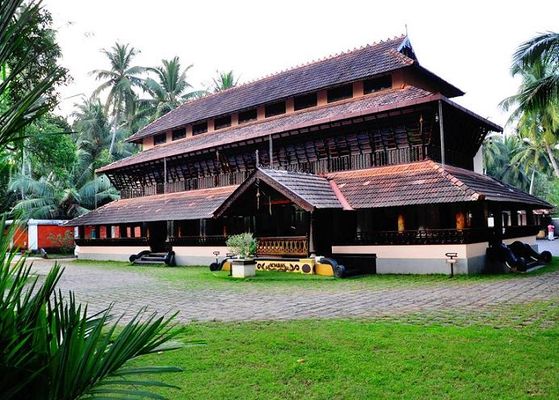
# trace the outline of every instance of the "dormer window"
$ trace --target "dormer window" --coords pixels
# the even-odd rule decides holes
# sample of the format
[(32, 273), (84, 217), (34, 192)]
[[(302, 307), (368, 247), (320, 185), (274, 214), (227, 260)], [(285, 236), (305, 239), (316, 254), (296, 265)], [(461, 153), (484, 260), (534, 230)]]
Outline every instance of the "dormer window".
[(317, 104), (317, 93), (312, 93), (308, 94), (294, 97), (294, 110), (296, 111), (298, 110), (316, 106)]
[(351, 84), (340, 86), (333, 88), (327, 90), (327, 102), (329, 103), (353, 97), (353, 85)]
[(203, 123), (194, 124), (192, 127), (192, 132), (193, 136), (198, 135), (204, 133), (206, 133), (208, 129), (208, 123), (206, 122), (201, 122)]
[(241, 124), (246, 123), (250, 121), (258, 119), (257, 118), (257, 110), (255, 109), (250, 109), (252, 110), (248, 110), (241, 112), (239, 112), (238, 117), (238, 123)]
[(392, 86), (392, 75), (386, 75), (381, 77), (365, 80), (363, 85), (364, 89), (364, 94), (374, 93), (381, 90), (390, 89)]
[(173, 141), (181, 139), (186, 137), (186, 128), (179, 128), (181, 129), (176, 129), (172, 131), (172, 139)]
[(216, 130), (225, 128), (231, 126), (231, 116), (229, 115), (223, 117), (217, 118), (214, 121), (214, 129)]
[(166, 133), (162, 133), (154, 136), (154, 145), (158, 145), (163, 144), (166, 142)]
[(286, 112), (286, 105), (284, 101), (283, 101), (271, 104), (265, 106), (265, 116), (266, 118), (271, 117), (277, 115), (285, 114)]

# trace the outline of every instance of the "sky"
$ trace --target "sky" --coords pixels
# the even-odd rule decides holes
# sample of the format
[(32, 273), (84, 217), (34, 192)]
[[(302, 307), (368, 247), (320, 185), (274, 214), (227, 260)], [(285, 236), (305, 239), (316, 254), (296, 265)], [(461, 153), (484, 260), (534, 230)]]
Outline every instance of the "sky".
[(129, 43), (141, 51), (135, 60), (135, 65), (158, 66), (162, 60), (178, 56), (184, 66), (193, 64), (187, 79), (196, 89), (207, 87), (218, 71), (234, 70), (242, 82), (250, 81), (277, 71), (343, 51), (406, 33), (406, 28), (420, 64), (467, 93), (456, 102), (503, 126), (508, 116), (497, 106), (501, 100), (515, 93), (519, 82), (510, 75), (511, 56), (518, 45), (538, 33), (546, 31), (559, 31), (559, 1), (429, 1), (358, 1), (354, 0), (332, 1), (264, 1), (94, 0), (45, 0), (44, 4), (52, 12), (63, 54), (61, 64), (69, 69), (74, 81), (61, 90), (63, 100), (57, 112), (68, 116), (81, 95), (89, 95), (99, 85), (88, 72), (94, 69), (108, 68), (108, 62), (100, 50), (111, 47), (115, 42)]

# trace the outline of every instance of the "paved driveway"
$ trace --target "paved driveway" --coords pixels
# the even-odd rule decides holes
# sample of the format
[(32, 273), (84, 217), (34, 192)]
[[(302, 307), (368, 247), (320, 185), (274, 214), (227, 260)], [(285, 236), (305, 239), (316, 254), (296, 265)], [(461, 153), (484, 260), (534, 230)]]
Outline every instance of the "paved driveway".
[[(429, 315), (433, 318), (454, 320), (459, 317), (464, 321), (473, 320), (482, 316), (487, 319), (497, 318), (505, 306), (527, 304), (537, 300), (544, 300), (556, 307), (559, 303), (559, 272), (501, 280), (448, 281), (444, 280), (427, 284), (396, 285), (392, 287), (369, 288), (365, 286), (329, 285), (326, 290), (315, 285), (287, 287), (266, 287), (255, 285), (244, 288), (209, 288), (199, 287), (187, 290), (172, 282), (167, 282), (131, 269), (112, 268), (108, 270), (100, 266), (78, 265), (68, 265), (59, 285), (63, 291), (73, 290), (80, 301), (88, 303), (91, 311), (98, 311), (115, 302), (115, 314), (125, 313), (128, 317), (144, 305), (149, 309), (163, 313), (179, 311), (178, 320), (183, 321), (215, 321), (278, 320), (309, 318), (350, 318), (354, 317), (371, 318), (398, 318), (419, 315)], [(39, 261), (34, 267), (38, 274), (45, 274), (51, 263)]]

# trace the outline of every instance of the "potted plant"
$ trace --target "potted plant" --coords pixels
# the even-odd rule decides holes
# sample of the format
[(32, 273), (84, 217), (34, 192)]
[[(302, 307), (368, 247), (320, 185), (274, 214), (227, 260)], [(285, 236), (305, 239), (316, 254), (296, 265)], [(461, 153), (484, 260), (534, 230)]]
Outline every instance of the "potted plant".
[(254, 259), (257, 248), (257, 242), (252, 233), (241, 233), (243, 234), (233, 235), (228, 238), (226, 244), (230, 251), (235, 254), (235, 258), (232, 261), (232, 276), (236, 278), (243, 278), (253, 276), (255, 276), (256, 268), (256, 263)]

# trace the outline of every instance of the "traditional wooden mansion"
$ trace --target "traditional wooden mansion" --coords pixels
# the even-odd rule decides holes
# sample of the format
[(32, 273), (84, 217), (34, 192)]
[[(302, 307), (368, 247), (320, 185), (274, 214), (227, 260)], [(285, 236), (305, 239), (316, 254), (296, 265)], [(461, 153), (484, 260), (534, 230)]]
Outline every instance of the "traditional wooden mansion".
[(228, 252), (224, 242), (229, 235), (251, 231), (258, 239), (259, 268), (291, 269), (326, 274), (332, 273), (334, 261), (375, 273), (449, 273), (449, 254), (456, 253), (454, 269), (459, 273), (481, 272), (485, 267), (488, 246), (519, 240), (533, 245), (538, 228), (536, 210), (551, 208), (550, 204), (482, 174), (480, 145), (489, 132), (501, 132), (502, 128), (450, 100), (464, 93), (421, 65), (405, 35), (300, 66), (186, 103), (148, 125), (127, 140), (141, 145), (142, 152), (98, 169), (121, 191), (121, 198), (74, 220), (80, 258), (125, 260), (142, 251), (173, 252), (179, 265), (209, 265), (219, 250), (221, 258)]

